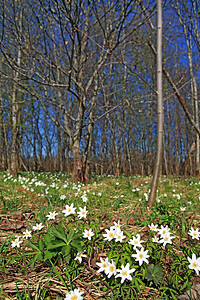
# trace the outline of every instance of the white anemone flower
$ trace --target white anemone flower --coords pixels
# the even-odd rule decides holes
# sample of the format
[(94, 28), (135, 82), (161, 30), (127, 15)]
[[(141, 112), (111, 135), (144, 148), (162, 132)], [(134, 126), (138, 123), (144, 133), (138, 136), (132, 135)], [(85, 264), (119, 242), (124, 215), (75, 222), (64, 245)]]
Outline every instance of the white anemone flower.
[(176, 238), (173, 236), (172, 237), (170, 233), (168, 233), (166, 234), (161, 236), (161, 241), (160, 239), (159, 243), (162, 243), (164, 247), (165, 247), (167, 243), (172, 244), (172, 239)]
[(195, 270), (198, 276), (199, 276), (200, 266), (200, 257), (198, 258), (196, 258), (196, 256), (193, 252), (192, 257), (192, 258), (189, 257), (187, 258), (190, 264), (189, 267), (189, 269)]
[(100, 256), (100, 261), (102, 261), (95, 264), (100, 268), (98, 271), (98, 273), (102, 272), (106, 272), (105, 271), (109, 264), (108, 259), (107, 257), (105, 260), (101, 257)]
[(162, 237), (170, 232), (170, 229), (167, 224), (165, 227), (162, 225), (161, 224), (161, 228), (157, 230), (159, 235)]
[(12, 248), (16, 247), (19, 248), (21, 243), (24, 241), (20, 241), (19, 238), (20, 237), (16, 237), (14, 241), (11, 241), (11, 246)]
[(151, 231), (153, 231), (157, 232), (158, 231), (158, 227), (157, 229), (158, 225), (153, 225), (155, 224), (151, 223), (152, 224), (147, 226), (149, 227)]
[(27, 228), (25, 232), (23, 232), (24, 237), (23, 235), (23, 237), (27, 239), (31, 237), (32, 235), (31, 234), (31, 230), (30, 232)]
[(65, 200), (66, 198), (66, 196), (65, 195), (61, 195), (60, 198), (61, 200)]
[(82, 201), (86, 203), (88, 200), (87, 196), (84, 194), (81, 196)]
[(66, 296), (64, 300), (82, 300), (85, 299), (81, 296), (85, 293), (83, 292), (82, 292), (78, 289), (80, 288), (76, 289), (75, 289), (69, 292)]
[(115, 230), (110, 228), (110, 231), (109, 229), (105, 229), (106, 233), (104, 234), (103, 235), (105, 241), (112, 241), (110, 240), (114, 239), (116, 231), (115, 233)]
[(54, 212), (50, 212), (48, 213), (50, 214), (45, 216), (49, 219), (47, 220), (55, 220), (56, 215), (58, 215), (58, 212), (57, 214), (55, 210)]
[(148, 265), (149, 261), (146, 259), (150, 256), (146, 253), (148, 253), (148, 250), (145, 251), (143, 247), (139, 250), (140, 249), (136, 249), (136, 254), (132, 254), (132, 258), (133, 256), (136, 260), (137, 261), (138, 261), (140, 266), (144, 263), (142, 262), (146, 262)]
[(182, 211), (186, 211), (186, 207), (180, 207), (181, 212)]
[(76, 258), (73, 260), (78, 260), (80, 264), (81, 262), (82, 264), (82, 259), (87, 257), (88, 256), (84, 254), (85, 251), (84, 249), (84, 252), (78, 252)]
[(83, 233), (83, 238), (88, 238), (86, 239), (91, 240), (91, 237), (95, 235), (94, 234), (92, 230), (92, 229), (87, 230), (86, 228)]
[(156, 236), (152, 238), (152, 241), (156, 243), (159, 243), (159, 239), (158, 236)]
[(134, 272), (135, 272), (136, 269), (135, 268), (131, 269), (129, 268), (129, 264), (128, 262), (124, 268), (124, 265), (121, 266), (121, 269), (117, 269), (117, 272), (119, 272), (115, 277), (115, 278), (120, 277), (121, 277), (121, 285), (126, 279), (128, 280), (132, 280), (132, 276), (130, 274)]
[(192, 226), (188, 233), (188, 235), (189, 235), (193, 238), (191, 239), (195, 239), (199, 240), (200, 234), (199, 230), (197, 227), (196, 231)]
[(70, 206), (68, 205), (65, 206), (65, 209), (61, 212), (63, 213), (65, 217), (71, 215), (71, 214), (75, 214), (76, 207), (73, 207), (74, 204), (72, 203)]
[(142, 247), (141, 243), (145, 242), (142, 240), (140, 240), (141, 236), (140, 238), (140, 234), (137, 234), (135, 238), (133, 235), (133, 238), (129, 240), (129, 244), (133, 245), (133, 246), (136, 251), (137, 247)]
[(117, 229), (115, 233), (115, 237), (114, 237), (116, 242), (118, 242), (122, 243), (123, 242), (123, 238), (124, 239), (127, 237), (123, 234), (123, 230), (122, 232), (119, 228), (118, 231)]
[(44, 226), (43, 227), (42, 223), (36, 223), (36, 225), (31, 228), (35, 231), (37, 230), (41, 230)]
[(121, 228), (120, 220), (117, 221), (119, 222), (114, 222), (114, 225), (110, 227), (110, 229), (117, 230)]
[(88, 211), (86, 210), (86, 206), (84, 206), (84, 208), (79, 207), (79, 212), (77, 212), (79, 219), (86, 218)]
[(112, 262), (108, 262), (108, 266), (105, 268), (105, 272), (108, 278), (109, 278), (113, 275), (115, 276), (117, 271), (115, 262), (112, 260), (110, 261)]

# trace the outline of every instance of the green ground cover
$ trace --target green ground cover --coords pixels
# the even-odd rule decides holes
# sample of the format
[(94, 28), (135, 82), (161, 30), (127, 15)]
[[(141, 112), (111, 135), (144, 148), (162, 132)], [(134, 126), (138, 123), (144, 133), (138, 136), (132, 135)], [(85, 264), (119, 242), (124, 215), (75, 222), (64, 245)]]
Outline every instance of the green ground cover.
[(196, 178), (184, 178), (162, 177), (159, 183), (155, 205), (150, 209), (147, 204), (151, 181), (150, 177), (135, 177), (93, 176), (87, 185), (70, 183), (70, 175), (58, 173), (19, 173), (16, 178), (1, 172), (0, 177), (0, 299), (142, 299), (178, 299), (179, 296), (189, 290), (192, 298), (192, 288), (200, 283), (199, 277), (200, 265), (199, 225), (200, 213), (200, 180)]

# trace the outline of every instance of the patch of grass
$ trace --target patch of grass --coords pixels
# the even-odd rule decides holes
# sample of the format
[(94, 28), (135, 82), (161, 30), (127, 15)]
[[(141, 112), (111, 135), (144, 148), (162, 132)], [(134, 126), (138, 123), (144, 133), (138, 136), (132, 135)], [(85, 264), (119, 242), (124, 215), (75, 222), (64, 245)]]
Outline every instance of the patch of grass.
[[(12, 299), (13, 295), (17, 299), (63, 299), (68, 290), (79, 288), (85, 292), (85, 299), (100, 297), (100, 299), (173, 299), (190, 288), (196, 275), (195, 271), (190, 269), (188, 258), (194, 254), (200, 257), (200, 247), (198, 241), (187, 234), (192, 227), (196, 229), (199, 223), (199, 209), (200, 183), (197, 178), (161, 178), (154, 207), (149, 209), (147, 203), (151, 178), (143, 176), (135, 177), (93, 176), (87, 185), (70, 183), (70, 175), (59, 173), (19, 173), (17, 178), (0, 172), (0, 187), (2, 187), (0, 197), (0, 237), (1, 243), (0, 250), (1, 282), (2, 288), (0, 292), (1, 298)], [(122, 284), (120, 278), (115, 278), (115, 274), (109, 277), (107, 272), (98, 273), (98, 267), (96, 263), (100, 262), (100, 258), (116, 264), (117, 270), (129, 263), (130, 269), (135, 269), (130, 280), (125, 280)], [(168, 226), (173, 237), (172, 244), (157, 243), (152, 240), (157, 234), (148, 227), (153, 223), (160, 228)], [(148, 251), (148, 264), (144, 262), (140, 265), (132, 256), (137, 250), (129, 241), (140, 234), (143, 248)], [(110, 240), (106, 240), (106, 232), (119, 221), (124, 237), (122, 242), (116, 242), (116, 237)], [(76, 210), (74, 215), (65, 216), (62, 212), (66, 206), (73, 203)], [(85, 205), (88, 212), (86, 218), (79, 219), (77, 213)], [(81, 263), (75, 260), (80, 248), (86, 256)], [(11, 248), (11, 242), (17, 237), (23, 242), (17, 247)], [(74, 231), (80, 232), (82, 240), (74, 240), (70, 237)], [(55, 219), (47, 221), (47, 215), (55, 210), (58, 214)], [(90, 239), (82, 236), (83, 232), (90, 229), (94, 234)], [(23, 238), (23, 233), (26, 229), (30, 230), (32, 235), (30, 239)], [(41, 223), (43, 227), (40, 231), (33, 231), (33, 226), (37, 223)], [(21, 210), (21, 216), (15, 212)], [(14, 279), (14, 284), (9, 283)]]

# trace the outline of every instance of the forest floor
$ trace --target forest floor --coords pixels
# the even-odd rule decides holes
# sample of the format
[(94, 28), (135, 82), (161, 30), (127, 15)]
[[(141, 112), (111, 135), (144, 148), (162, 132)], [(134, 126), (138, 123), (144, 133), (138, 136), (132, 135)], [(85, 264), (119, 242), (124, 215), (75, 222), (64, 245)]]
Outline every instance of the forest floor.
[[(157, 195), (154, 206), (150, 209), (147, 202), (151, 183), (151, 177), (135, 176), (127, 177), (101, 176), (92, 176), (88, 184), (71, 184), (69, 175), (58, 173), (20, 173), (16, 178), (1, 171), (0, 179), (0, 299), (43, 300), (58, 299), (65, 299), (66, 295), (72, 297), (68, 299), (81, 299), (81, 295), (73, 298), (73, 292), (76, 288), (83, 293), (83, 299), (187, 299), (200, 299), (200, 279), (198, 275), (200, 268), (199, 222), (200, 218), (200, 180), (196, 178), (186, 178), (162, 177), (159, 183)], [(122, 270), (128, 263), (132, 272), (122, 276)], [(144, 246), (143, 260), (138, 260)], [(167, 238), (161, 233), (163, 229), (168, 232)], [(102, 262), (107, 262), (105, 269)], [(191, 259), (194, 260), (191, 268)]]

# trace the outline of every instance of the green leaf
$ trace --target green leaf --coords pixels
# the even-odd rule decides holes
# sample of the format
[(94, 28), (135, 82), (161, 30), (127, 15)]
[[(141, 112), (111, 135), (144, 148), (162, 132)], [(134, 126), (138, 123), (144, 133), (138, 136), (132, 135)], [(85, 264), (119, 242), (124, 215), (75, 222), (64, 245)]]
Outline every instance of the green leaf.
[(80, 241), (76, 240), (77, 241), (72, 241), (71, 244), (71, 246), (75, 248), (75, 250), (76, 248), (78, 252), (82, 252), (83, 250), (83, 248)]
[(70, 262), (71, 258), (71, 254), (66, 255), (68, 256), (64, 256), (64, 260), (68, 263)]
[(45, 243), (48, 244), (52, 242), (54, 239), (55, 241), (55, 236), (54, 238), (51, 234), (47, 233), (44, 237)]
[(29, 247), (30, 247), (38, 251), (39, 253), (40, 251), (40, 250), (37, 245), (36, 245), (29, 240)]
[(66, 236), (63, 232), (61, 232), (58, 230), (54, 228), (53, 227), (52, 231), (55, 237), (58, 237), (56, 238), (63, 240), (66, 244), (68, 242)]
[(157, 285), (160, 280), (162, 279), (164, 274), (162, 270), (162, 267), (152, 265), (148, 265), (147, 268), (147, 272), (145, 278), (148, 280), (155, 281), (153, 282)]
[(64, 257), (70, 254), (71, 250), (71, 246), (69, 245), (64, 245), (66, 246), (62, 247), (62, 250), (61, 250), (63, 254)]
[(38, 244), (38, 246), (41, 252), (42, 251), (44, 250), (44, 244), (43, 240), (39, 239)]
[(60, 221), (57, 227), (57, 230), (61, 233), (66, 236), (65, 231), (65, 227), (63, 223), (61, 222)]
[(26, 256), (35, 255), (36, 253), (40, 253), (39, 252), (33, 251), (28, 251), (24, 252), (25, 257)]
[(47, 245), (47, 250), (52, 250), (58, 248), (60, 248), (66, 245), (67, 244), (61, 241), (55, 241), (55, 242), (49, 245)]
[(70, 231), (70, 232), (67, 236), (67, 241), (69, 244), (72, 240), (75, 234), (75, 231), (74, 230)]
[(54, 257), (58, 254), (58, 252), (50, 251), (46, 250), (44, 254), (44, 261), (49, 260)]
[(37, 255), (36, 253), (36, 260), (41, 261), (43, 260), (43, 254), (42, 253), (38, 253)]
[(33, 269), (35, 265), (35, 263), (37, 259), (37, 255), (35, 255), (30, 261), (30, 267)]

